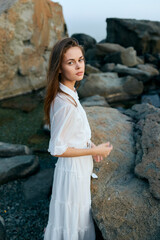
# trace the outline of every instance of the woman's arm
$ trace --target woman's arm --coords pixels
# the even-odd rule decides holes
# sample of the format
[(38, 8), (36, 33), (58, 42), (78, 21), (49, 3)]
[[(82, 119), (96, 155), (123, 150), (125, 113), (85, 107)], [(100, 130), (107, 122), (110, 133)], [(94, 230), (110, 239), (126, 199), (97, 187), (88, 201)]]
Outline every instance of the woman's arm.
[(110, 153), (113, 147), (114, 146), (110, 145), (110, 142), (106, 142), (94, 147), (88, 148), (76, 149), (78, 148), (68, 147), (67, 149), (63, 154), (59, 155), (55, 155), (53, 156), (60, 157), (72, 157), (83, 156), (90, 155), (94, 156), (96, 155), (100, 155), (104, 157), (107, 157)]
[(75, 157), (80, 156), (91, 155), (95, 155), (95, 150), (92, 148), (85, 148), (87, 149), (83, 148), (81, 149), (68, 147), (67, 149), (63, 154), (59, 155), (55, 155), (55, 157)]

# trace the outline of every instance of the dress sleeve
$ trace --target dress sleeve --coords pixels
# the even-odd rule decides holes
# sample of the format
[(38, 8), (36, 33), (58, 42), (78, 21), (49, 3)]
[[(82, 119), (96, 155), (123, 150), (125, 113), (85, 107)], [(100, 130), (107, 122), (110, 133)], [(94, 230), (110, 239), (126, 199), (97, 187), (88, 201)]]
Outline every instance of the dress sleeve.
[(70, 146), (68, 145), (70, 138), (71, 138), (74, 131), (76, 122), (75, 117), (75, 107), (69, 104), (60, 108), (56, 113), (51, 116), (51, 117), (50, 138), (48, 152), (50, 152), (51, 155), (60, 155), (64, 153), (67, 149)]

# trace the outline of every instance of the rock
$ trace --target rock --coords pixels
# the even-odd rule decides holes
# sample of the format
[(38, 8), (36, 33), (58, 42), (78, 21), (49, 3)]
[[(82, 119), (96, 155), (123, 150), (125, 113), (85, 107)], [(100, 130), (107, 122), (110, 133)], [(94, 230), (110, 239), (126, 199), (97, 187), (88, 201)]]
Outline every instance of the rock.
[(137, 63), (140, 64), (144, 64), (144, 57), (143, 56), (139, 57), (137, 55), (136, 60), (137, 58)]
[(101, 72), (98, 68), (94, 67), (89, 64), (86, 64), (85, 69), (85, 74), (90, 75), (88, 74), (95, 73), (100, 73)]
[(93, 48), (95, 46), (96, 42), (96, 40), (92, 37), (86, 34), (78, 33), (73, 34), (71, 37), (77, 39), (79, 43), (79, 44), (83, 46), (85, 51), (88, 49)]
[(136, 51), (131, 47), (130, 47), (126, 49), (120, 46), (121, 45), (114, 44), (116, 45), (112, 44), (102, 43), (104, 44), (97, 44), (95, 48), (90, 49), (87, 51), (85, 56), (87, 61), (95, 60), (99, 61), (100, 64), (109, 63), (120, 63), (128, 66), (132, 66), (137, 65), (139, 61), (137, 61)]
[(100, 44), (96, 44), (96, 48), (101, 52), (106, 55), (108, 53), (121, 52), (125, 51), (125, 48), (119, 45), (120, 44), (108, 43), (98, 43)]
[(6, 240), (6, 232), (4, 219), (0, 216), (0, 240)]
[[(48, 138), (49, 140), (48, 135), (50, 134), (44, 134), (45, 133), (47, 133), (47, 131), (43, 132), (44, 133), (42, 134), (39, 130), (39, 133), (36, 133), (30, 136), (29, 135), (28, 142), (29, 144), (34, 145), (36, 146), (33, 148), (34, 152), (44, 153), (48, 152), (46, 148), (43, 143), (46, 141), (48, 142)], [(43, 122), (41, 125), (43, 129)]]
[(19, 178), (23, 178), (33, 174), (34, 173), (39, 169), (39, 162), (38, 157), (37, 157), (33, 155), (19, 155), (21, 156), (16, 156), (8, 158), (0, 158), (0, 184), (3, 184), (14, 180)]
[(2, 142), (0, 142), (0, 157), (10, 157), (18, 155), (28, 155), (32, 154), (32, 150), (27, 147), (26, 145), (14, 144)]
[(67, 35), (66, 28), (62, 12), (62, 7), (57, 3), (45, 0), (35, 0), (25, 1), (17, 0), (17, 1), (3, 0), (2, 5), (0, 19), (0, 99), (9, 98), (9, 97), (19, 95), (34, 90), (45, 87), (46, 72), (50, 53), (53, 45), (58, 40)]
[(31, 101), (26, 102), (16, 101), (19, 99), (13, 100), (15, 99), (9, 99), (11, 98), (7, 99), (7, 101), (6, 101), (2, 103), (1, 102), (1, 107), (4, 108), (14, 109), (18, 109), (22, 111), (27, 113), (32, 111), (36, 108), (38, 104), (37, 102), (32, 102), (34, 101), (30, 102)]
[(1, 0), (0, 5), (0, 14), (10, 8), (17, 0)]
[(144, 56), (145, 62), (148, 63), (156, 65), (158, 65), (158, 63), (159, 63), (157, 58), (156, 57), (156, 56), (151, 55), (153, 54), (145, 53)]
[[(1, 101), (0, 106), (3, 108), (17, 109), (22, 111), (28, 113), (34, 110), (43, 99), (40, 94), (41, 94), (42, 91), (39, 92), (39, 91), (38, 90), (36, 94), (33, 95), (32, 93), (18, 96), (7, 99), (3, 99), (5, 100)], [(38, 95), (38, 91), (39, 93)]]
[(141, 70), (144, 71), (148, 72), (151, 76), (155, 76), (159, 75), (159, 71), (154, 67), (150, 64), (138, 64), (136, 67)]
[(97, 53), (97, 49), (94, 47), (95, 48), (88, 49), (85, 54), (86, 64), (89, 64), (97, 68), (100, 68), (101, 64), (103, 60), (103, 58), (100, 54), (98, 57)]
[(83, 106), (84, 107), (97, 106), (110, 107), (108, 103), (107, 102), (104, 97), (97, 95), (93, 95), (95, 96), (88, 97), (81, 99), (81, 103)]
[(147, 95), (142, 95), (141, 100), (142, 103), (147, 103), (151, 104), (155, 107), (160, 107), (160, 98), (158, 94), (152, 94), (154, 95), (145, 94)]
[(127, 48), (123, 51), (110, 54), (111, 55), (106, 55), (105, 59), (104, 57), (104, 62), (107, 63), (113, 63), (117, 64), (117, 63), (125, 65), (130, 67), (134, 66), (138, 64), (137, 59), (136, 52), (132, 47), (128, 47), (130, 48)]
[(23, 191), (25, 198), (25, 199), (28, 203), (29, 200), (30, 202), (35, 201), (40, 201), (38, 200), (49, 198), (51, 191), (53, 179), (53, 175), (54, 171), (52, 167), (51, 169), (47, 169), (43, 170), (32, 176), (27, 180), (23, 183)]
[(105, 64), (101, 67), (101, 70), (104, 72), (112, 72), (113, 71), (115, 67), (115, 63), (107, 63)]
[(123, 89), (127, 94), (134, 95), (140, 95), (143, 91), (143, 84), (142, 82), (137, 80), (136, 78), (129, 76), (128, 77), (127, 75), (126, 80), (124, 84)]
[(116, 101), (130, 99), (142, 93), (143, 91), (143, 83), (138, 81), (138, 80), (130, 76), (129, 76), (122, 78), (118, 78), (118, 75), (115, 73), (111, 73), (107, 72), (109, 73), (97, 73), (91, 74), (87, 77), (83, 83), (78, 89), (78, 91), (80, 98), (92, 96), (97, 94), (101, 96), (105, 97), (108, 103)]
[(106, 43), (106, 39), (105, 38), (101, 40), (97, 43)]
[(160, 22), (156, 21), (142, 20), (131, 19), (109, 18), (105, 21), (107, 21), (107, 37), (106, 41), (112, 43), (116, 43), (121, 45), (125, 47), (129, 47), (132, 46), (137, 51), (138, 55), (141, 55), (145, 53), (155, 53), (160, 52)]
[(49, 124), (44, 124), (43, 127), (43, 129), (46, 134), (50, 134), (50, 129)]
[(110, 239), (119, 240), (156, 239), (158, 240), (159, 234), (160, 202), (154, 198), (152, 196), (149, 191), (148, 183), (140, 179), (138, 179), (134, 173), (135, 159), (136, 150), (134, 136), (133, 138), (134, 124), (132, 118), (128, 117), (117, 110), (113, 108), (93, 107), (86, 107), (85, 109), (91, 126), (92, 134), (92, 141), (98, 144), (109, 141), (113, 144), (113, 149), (108, 157), (99, 163), (94, 163), (94, 172), (98, 175), (98, 179), (92, 179), (91, 192), (92, 190), (92, 212), (94, 220), (101, 231), (104, 239), (108, 240)]
[(134, 105), (131, 109), (133, 112), (134, 118), (137, 122), (135, 132), (135, 138), (137, 141), (136, 147), (137, 147), (136, 165), (135, 169), (135, 173), (136, 173), (138, 177), (144, 178), (148, 180), (150, 188), (150, 192), (152, 193), (155, 198), (160, 199), (160, 180), (159, 182), (160, 176), (160, 121), (160, 109), (156, 108), (152, 105), (143, 103), (144, 104), (138, 104)]
[(119, 64), (117, 64), (114, 69), (113, 71), (117, 73), (121, 76), (131, 75), (132, 76), (145, 83), (146, 82), (150, 80), (154, 75), (150, 72), (138, 69), (139, 68), (130, 68), (126, 66)]

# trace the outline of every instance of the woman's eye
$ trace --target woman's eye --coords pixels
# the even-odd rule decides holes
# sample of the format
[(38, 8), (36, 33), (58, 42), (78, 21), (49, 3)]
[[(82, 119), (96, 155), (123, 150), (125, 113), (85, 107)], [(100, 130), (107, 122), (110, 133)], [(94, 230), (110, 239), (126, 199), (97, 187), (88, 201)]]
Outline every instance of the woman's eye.
[(81, 62), (85, 60), (83, 59), (78, 60)]
[(73, 63), (73, 61), (68, 62), (69, 65), (72, 65)]

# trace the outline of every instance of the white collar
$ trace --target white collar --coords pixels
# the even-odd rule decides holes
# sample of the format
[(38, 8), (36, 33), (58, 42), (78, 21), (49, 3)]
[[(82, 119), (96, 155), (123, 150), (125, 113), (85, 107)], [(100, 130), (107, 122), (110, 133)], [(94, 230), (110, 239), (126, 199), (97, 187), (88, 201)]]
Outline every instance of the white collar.
[(61, 90), (73, 97), (76, 102), (78, 102), (79, 97), (75, 88), (74, 86), (75, 91), (71, 90), (70, 88), (60, 82), (59, 81), (59, 86)]

